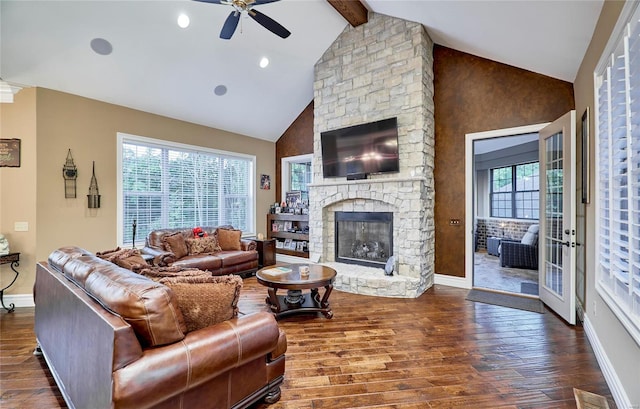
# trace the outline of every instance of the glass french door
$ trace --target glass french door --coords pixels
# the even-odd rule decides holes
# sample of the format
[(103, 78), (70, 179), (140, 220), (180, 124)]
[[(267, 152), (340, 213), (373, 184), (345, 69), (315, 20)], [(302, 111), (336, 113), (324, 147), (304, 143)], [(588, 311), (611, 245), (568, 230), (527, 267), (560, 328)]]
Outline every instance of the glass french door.
[(575, 125), (575, 111), (571, 111), (540, 131), (540, 202), (541, 206), (539, 250), (540, 263), (539, 294), (542, 301), (570, 324), (575, 325), (576, 315), (575, 308), (576, 222), (575, 211), (576, 207), (575, 164), (576, 160)]

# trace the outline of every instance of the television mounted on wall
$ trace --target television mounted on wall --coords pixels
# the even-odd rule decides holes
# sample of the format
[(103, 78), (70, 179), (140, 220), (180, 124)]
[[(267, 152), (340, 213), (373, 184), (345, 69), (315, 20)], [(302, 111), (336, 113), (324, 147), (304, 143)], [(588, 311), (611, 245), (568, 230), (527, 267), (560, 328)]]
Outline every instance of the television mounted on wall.
[(321, 138), (323, 173), (323, 177), (347, 177), (347, 179), (359, 179), (364, 178), (369, 174), (393, 172), (399, 172), (399, 166), (397, 119), (396, 117), (373, 122), (329, 131), (321, 132)]

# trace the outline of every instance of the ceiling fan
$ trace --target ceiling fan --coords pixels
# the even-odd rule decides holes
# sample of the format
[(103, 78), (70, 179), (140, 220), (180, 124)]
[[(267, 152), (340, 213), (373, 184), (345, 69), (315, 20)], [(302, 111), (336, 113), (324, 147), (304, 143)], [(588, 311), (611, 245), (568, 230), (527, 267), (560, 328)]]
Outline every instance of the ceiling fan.
[(252, 8), (258, 5), (275, 2), (280, 0), (194, 0), (201, 2), (226, 5), (231, 5), (234, 9), (227, 18), (220, 33), (220, 38), (225, 39), (230, 39), (233, 35), (236, 29), (242, 12), (246, 12), (251, 18), (270, 31), (282, 38), (287, 38), (291, 33), (279, 23), (262, 13)]

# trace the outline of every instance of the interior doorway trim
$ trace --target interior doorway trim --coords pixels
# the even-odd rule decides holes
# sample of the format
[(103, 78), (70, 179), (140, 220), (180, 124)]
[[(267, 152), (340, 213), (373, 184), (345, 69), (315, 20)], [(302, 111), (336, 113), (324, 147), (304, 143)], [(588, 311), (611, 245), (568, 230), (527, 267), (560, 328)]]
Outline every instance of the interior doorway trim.
[(473, 142), (479, 140), (538, 132), (550, 123), (545, 123), (537, 124), (472, 133), (465, 134), (465, 250), (465, 271), (464, 286), (469, 289), (473, 287), (474, 239), (474, 223), (475, 219), (474, 204), (475, 200), (474, 183), (474, 165)]

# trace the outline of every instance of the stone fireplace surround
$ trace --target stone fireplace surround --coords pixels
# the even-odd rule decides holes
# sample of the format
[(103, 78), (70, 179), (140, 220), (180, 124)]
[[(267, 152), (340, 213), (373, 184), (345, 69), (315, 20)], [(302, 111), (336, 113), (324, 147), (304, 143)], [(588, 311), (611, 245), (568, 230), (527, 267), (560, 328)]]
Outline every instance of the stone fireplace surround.
[[(370, 295), (411, 298), (417, 297), (434, 284), (434, 196), (433, 161), (435, 140), (434, 133), (433, 74), (433, 42), (421, 24), (370, 12), (368, 23), (355, 27), (348, 26), (327, 50), (316, 64), (314, 76), (314, 127), (313, 184), (309, 186), (309, 240), (310, 260), (334, 267), (338, 273), (334, 285), (336, 289)], [(375, 121), (392, 117), (397, 117), (400, 168), (398, 173), (372, 175), (362, 180), (347, 180), (343, 178), (323, 178), (321, 148), (321, 132)], [(383, 269), (335, 263), (335, 211), (354, 212), (393, 212), (393, 254), (396, 259), (394, 276), (385, 276)]]

